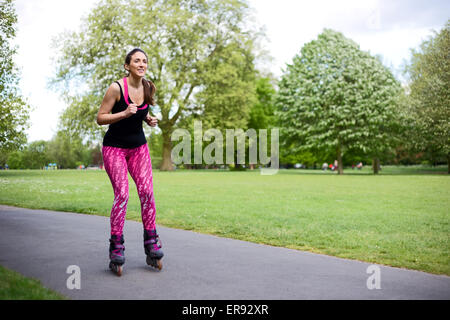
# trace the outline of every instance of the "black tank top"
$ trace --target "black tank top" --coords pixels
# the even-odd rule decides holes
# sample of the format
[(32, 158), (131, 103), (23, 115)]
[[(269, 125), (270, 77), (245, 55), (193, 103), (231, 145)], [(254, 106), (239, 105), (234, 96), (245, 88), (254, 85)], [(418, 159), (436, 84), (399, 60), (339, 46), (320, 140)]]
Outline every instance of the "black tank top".
[[(136, 114), (112, 124), (110, 124), (103, 140), (103, 145), (107, 146), (130, 149), (139, 147), (147, 142), (143, 129), (143, 121), (148, 113), (149, 107), (145, 102), (139, 106)], [(126, 78), (124, 78), (124, 90), (127, 97), (126, 98), (118, 81), (116, 81), (120, 88), (120, 100), (115, 103), (112, 109), (112, 114), (121, 112), (127, 109), (129, 102), (132, 102), (128, 95), (128, 88)]]

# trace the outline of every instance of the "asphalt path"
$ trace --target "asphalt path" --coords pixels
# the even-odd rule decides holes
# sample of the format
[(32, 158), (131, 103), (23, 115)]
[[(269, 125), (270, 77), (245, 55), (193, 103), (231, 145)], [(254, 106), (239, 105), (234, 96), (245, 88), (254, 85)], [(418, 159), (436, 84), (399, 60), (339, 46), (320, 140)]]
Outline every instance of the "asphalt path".
[(127, 220), (124, 229), (126, 261), (122, 277), (117, 277), (108, 269), (109, 218), (91, 215), (26, 209), (0, 205), (0, 264), (26, 276), (39, 279), (43, 285), (72, 299), (205, 300), (273, 300), (323, 299), (342, 300), (402, 299), (414, 300), (431, 299), (448, 300), (450, 296), (450, 277), (350, 260), (340, 258), (207, 235), (194, 232), (157, 226), (165, 255), (161, 272), (146, 265), (143, 244), (142, 223)]

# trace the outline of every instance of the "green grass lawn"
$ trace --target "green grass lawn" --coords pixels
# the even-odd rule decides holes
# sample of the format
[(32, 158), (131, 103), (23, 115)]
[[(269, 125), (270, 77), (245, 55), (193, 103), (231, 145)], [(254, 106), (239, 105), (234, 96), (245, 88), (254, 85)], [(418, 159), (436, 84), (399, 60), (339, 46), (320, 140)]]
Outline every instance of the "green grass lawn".
[[(330, 172), (307, 170), (280, 170), (278, 174), (270, 176), (260, 175), (258, 171), (235, 172), (223, 171), (188, 171), (164, 172), (154, 171), (154, 187), (157, 211), (157, 223), (161, 225), (261, 243), (326, 254), (341, 257), (441, 274), (450, 275), (449, 217), (450, 199), (450, 177), (438, 169), (384, 167), (380, 175), (372, 175), (368, 167), (360, 171), (348, 169), (342, 177)], [(113, 202), (113, 191), (105, 171), (81, 171), (71, 170), (49, 171), (10, 171), (0, 171), (0, 203), (23, 207), (87, 213), (108, 216)], [(127, 218), (140, 221), (140, 206), (134, 182), (130, 177), (130, 196)]]
[(66, 298), (57, 293), (42, 286), (39, 280), (24, 277), (16, 272), (0, 266), (0, 300), (63, 300)]

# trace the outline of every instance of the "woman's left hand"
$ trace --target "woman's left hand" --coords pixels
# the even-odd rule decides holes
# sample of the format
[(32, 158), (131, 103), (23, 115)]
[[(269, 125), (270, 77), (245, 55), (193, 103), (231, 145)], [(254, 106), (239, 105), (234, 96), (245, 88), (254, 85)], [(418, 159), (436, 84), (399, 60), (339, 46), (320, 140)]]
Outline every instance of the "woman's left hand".
[(149, 126), (154, 127), (158, 124), (158, 119), (155, 117), (153, 117), (149, 115), (147, 115), (145, 121)]

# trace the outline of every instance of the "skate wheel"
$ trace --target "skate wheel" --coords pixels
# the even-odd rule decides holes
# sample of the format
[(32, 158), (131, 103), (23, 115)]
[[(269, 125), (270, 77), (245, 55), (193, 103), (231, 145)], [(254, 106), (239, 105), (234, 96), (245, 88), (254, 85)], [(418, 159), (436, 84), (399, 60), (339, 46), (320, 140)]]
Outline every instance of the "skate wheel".
[(160, 271), (162, 268), (162, 260), (160, 259), (156, 261), (156, 266)]
[(156, 259), (148, 257), (147, 257), (146, 261), (148, 265), (158, 269), (159, 270), (163, 269), (162, 268), (162, 259)]
[(117, 270), (116, 271), (118, 277), (119, 275), (119, 278), (122, 274), (123, 268), (122, 266), (117, 266)]
[(110, 262), (109, 267), (116, 275), (120, 277), (122, 274), (123, 270), (123, 266), (114, 264), (115, 263), (111, 263)]

